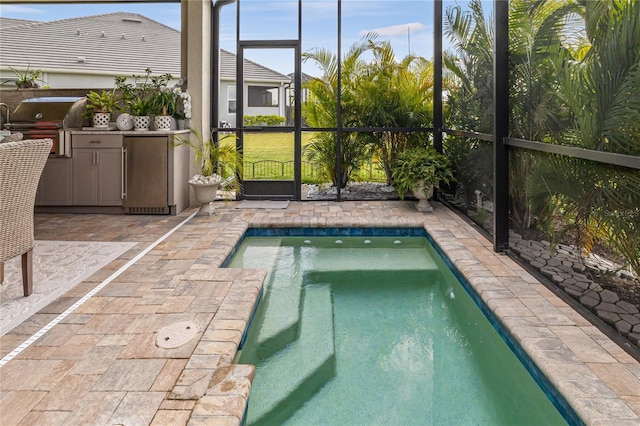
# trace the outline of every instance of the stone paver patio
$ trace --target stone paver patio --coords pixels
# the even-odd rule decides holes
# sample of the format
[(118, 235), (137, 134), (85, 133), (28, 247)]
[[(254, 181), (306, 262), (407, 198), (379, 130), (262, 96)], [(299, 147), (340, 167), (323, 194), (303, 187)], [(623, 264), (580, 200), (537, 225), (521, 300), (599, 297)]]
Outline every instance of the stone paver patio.
[[(587, 425), (640, 425), (640, 364), (508, 257), (491, 252), (491, 242), (448, 209), (437, 205), (433, 214), (417, 213), (409, 203), (372, 201), (368, 202), (292, 202), (286, 210), (235, 209), (235, 202), (218, 205), (215, 216), (195, 216), (149, 250), (149, 246), (195, 212), (192, 208), (176, 217), (153, 216), (37, 215), (36, 236), (37, 240), (116, 241), (138, 242), (135, 246), (14, 329), (0, 338), (0, 350), (4, 360), (0, 369), (0, 424), (5, 425), (136, 425), (240, 425), (253, 377), (253, 367), (231, 363), (266, 275), (265, 271), (218, 268), (249, 227), (424, 227)], [(155, 344), (159, 329), (180, 321), (192, 321), (199, 325), (196, 338), (174, 349), (162, 349)], [(82, 299), (72, 312), (66, 310)]]

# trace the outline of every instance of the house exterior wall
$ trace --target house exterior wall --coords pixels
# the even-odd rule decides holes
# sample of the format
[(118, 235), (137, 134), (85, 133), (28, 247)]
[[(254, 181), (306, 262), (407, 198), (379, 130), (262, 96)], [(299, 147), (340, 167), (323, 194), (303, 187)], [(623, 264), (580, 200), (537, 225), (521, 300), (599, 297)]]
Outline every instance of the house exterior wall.
[(88, 87), (99, 89), (112, 89), (114, 86), (114, 80), (115, 76), (109, 75), (83, 75), (56, 73), (45, 73), (43, 80), (46, 81), (49, 86), (53, 88), (65, 88)]
[[(57, 89), (72, 89), (80, 87), (89, 87), (97, 89), (102, 89), (113, 88), (115, 75), (101, 75), (88, 73), (84, 74), (71, 73), (65, 70), (59, 72), (53, 71), (43, 72), (38, 82), (42, 88), (47, 87)], [(0, 80), (15, 80), (15, 73), (3, 69), (0, 73)], [(16, 87), (11, 81), (3, 85), (3, 87), (12, 89)]]
[[(285, 86), (280, 83), (271, 83), (249, 82), (244, 85), (243, 103), (244, 109), (244, 115), (248, 116), (263, 115), (276, 115), (285, 117), (286, 106), (285, 91)], [(273, 87), (278, 86), (278, 106), (268, 107), (248, 107), (248, 86), (254, 86)], [(227, 123), (232, 127), (236, 127), (237, 123), (237, 115), (234, 113), (229, 113), (229, 87), (235, 87), (236, 82), (227, 80), (220, 82), (219, 104), (218, 108), (220, 120)]]
[(228, 123), (232, 127), (236, 127), (236, 113), (229, 113), (229, 87), (235, 87), (236, 83), (233, 81), (225, 80), (227, 81), (220, 81), (219, 106), (218, 104), (219, 120)]

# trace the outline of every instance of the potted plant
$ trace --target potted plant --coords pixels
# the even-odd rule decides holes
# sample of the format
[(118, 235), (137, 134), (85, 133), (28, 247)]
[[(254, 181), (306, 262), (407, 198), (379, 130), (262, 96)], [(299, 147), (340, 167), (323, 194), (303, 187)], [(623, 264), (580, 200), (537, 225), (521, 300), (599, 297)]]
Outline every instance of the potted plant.
[(407, 150), (399, 154), (398, 159), (394, 162), (392, 173), (393, 184), (399, 196), (403, 200), (406, 193), (412, 191), (413, 195), (419, 200), (417, 207), (418, 211), (433, 211), (427, 200), (432, 197), (434, 188), (439, 188), (441, 183), (448, 183), (454, 180), (454, 177), (450, 167), (449, 161), (445, 155), (436, 152), (433, 148), (418, 147)]
[(186, 127), (186, 120), (191, 119), (191, 110), (192, 106), (191, 101), (191, 97), (188, 91), (184, 91), (178, 86), (173, 88), (173, 92), (176, 97), (176, 108), (173, 116), (176, 120), (177, 128), (179, 130), (184, 130)]
[(7, 79), (0, 84), (3, 85), (11, 83), (15, 84), (18, 90), (23, 89), (40, 88), (39, 82), (43, 82), (40, 78), (42, 75), (42, 70), (39, 69), (35, 70), (30, 70), (30, 66), (28, 63), (26, 70), (22, 71), (9, 66), (9, 69), (15, 74), (15, 79)]
[(173, 91), (167, 86), (172, 77), (169, 73), (155, 77), (151, 77), (151, 81), (150, 88), (151, 92), (150, 105), (151, 114), (154, 115), (154, 124), (156, 130), (167, 130), (171, 128), (172, 121), (172, 117), (176, 110), (176, 96)]
[(94, 127), (109, 127), (111, 113), (118, 108), (118, 100), (115, 94), (115, 89), (112, 91), (103, 90), (99, 93), (95, 91), (90, 91), (87, 95), (87, 105), (84, 115), (88, 118), (92, 118)]
[(116, 123), (119, 130), (130, 130), (134, 128), (132, 113), (131, 102), (136, 98), (137, 92), (135, 85), (131, 83), (127, 83), (127, 77), (121, 76), (115, 76), (115, 89), (120, 93), (120, 104), (119, 108), (121, 112), (117, 118)]
[(210, 209), (209, 214), (213, 213), (213, 207), (211, 203), (215, 200), (219, 186), (224, 183), (232, 187), (237, 191), (241, 188), (235, 174), (241, 172), (243, 163), (241, 155), (236, 150), (235, 143), (231, 140), (236, 138), (231, 135), (226, 135), (216, 142), (211, 137), (204, 139), (196, 129), (189, 128), (193, 136), (189, 135), (184, 137), (177, 136), (175, 140), (175, 146), (188, 146), (194, 151), (195, 161), (201, 172), (193, 176), (188, 182), (194, 190), (197, 201), (203, 205), (209, 204)]
[(149, 115), (152, 110), (152, 99), (153, 93), (151, 72), (151, 68), (145, 68), (145, 76), (133, 75), (134, 83), (130, 85), (121, 80), (121, 85), (127, 93), (125, 101), (129, 107), (133, 118), (133, 126), (134, 130), (141, 131), (149, 130), (151, 119)]
[(129, 106), (133, 119), (134, 130), (142, 131), (149, 130), (150, 124), (150, 100), (145, 92), (141, 92), (133, 99), (129, 102)]

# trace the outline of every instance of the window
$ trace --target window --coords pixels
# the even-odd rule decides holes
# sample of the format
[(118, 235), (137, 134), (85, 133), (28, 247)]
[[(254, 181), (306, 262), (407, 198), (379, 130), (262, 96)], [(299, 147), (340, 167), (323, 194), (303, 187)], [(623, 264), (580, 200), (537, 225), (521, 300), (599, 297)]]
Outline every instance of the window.
[(279, 87), (253, 86), (248, 86), (248, 107), (277, 107), (279, 104)]
[(228, 113), (231, 114), (235, 114), (236, 112), (236, 89), (235, 85), (229, 85), (228, 88)]

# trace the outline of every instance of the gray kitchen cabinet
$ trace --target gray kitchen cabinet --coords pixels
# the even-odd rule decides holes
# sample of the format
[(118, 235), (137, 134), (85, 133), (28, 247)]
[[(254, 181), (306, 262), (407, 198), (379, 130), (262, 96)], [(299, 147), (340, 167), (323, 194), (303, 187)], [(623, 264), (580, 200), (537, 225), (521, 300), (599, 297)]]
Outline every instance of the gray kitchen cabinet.
[(73, 205), (80, 206), (121, 206), (123, 190), (122, 165), (122, 135), (101, 135), (89, 134), (87, 135), (73, 135), (72, 141), (73, 153)]
[(66, 158), (49, 157), (46, 163), (41, 176), (36, 197), (36, 206), (72, 206), (72, 159)]
[(189, 205), (189, 188), (187, 184), (189, 161), (189, 152), (187, 147), (183, 146), (175, 147), (173, 134), (167, 135), (125, 135), (124, 139), (125, 155), (125, 197), (123, 203), (124, 212), (130, 214), (177, 214)]

